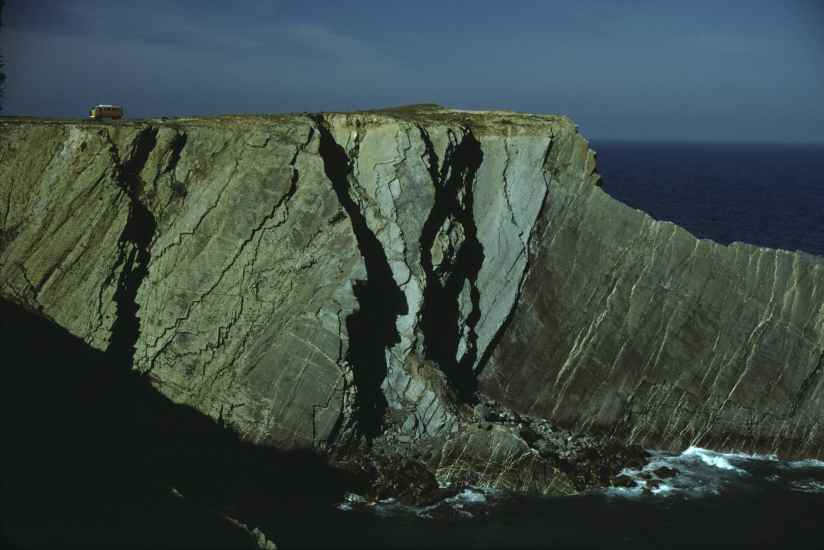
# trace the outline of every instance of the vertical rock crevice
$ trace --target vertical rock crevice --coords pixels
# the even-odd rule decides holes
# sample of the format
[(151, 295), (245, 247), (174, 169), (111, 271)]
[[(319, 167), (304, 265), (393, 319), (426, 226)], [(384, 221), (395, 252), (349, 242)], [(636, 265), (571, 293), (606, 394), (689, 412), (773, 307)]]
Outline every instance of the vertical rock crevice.
[(182, 151), (185, 146), (188, 139), (188, 134), (181, 132), (177, 132), (170, 143), (171, 152), (166, 166), (163, 170), (163, 174), (170, 174), (172, 179), (172, 190), (175, 196), (185, 196), (187, 192), (185, 185), (177, 181), (175, 175), (175, 171), (181, 157)]
[(356, 432), (370, 440), (381, 433), (385, 414), (388, 404), (381, 387), (387, 372), (387, 350), (400, 341), (395, 320), (409, 310), (404, 294), (395, 282), (386, 254), (376, 235), (369, 228), (364, 215), (351, 195), (350, 179), (353, 169), (353, 161), (333, 137), (322, 115), (313, 115), (320, 137), (319, 152), (323, 162), (325, 174), (332, 184), (337, 197), (349, 217), (366, 269), (368, 279), (353, 281), (353, 290), (359, 308), (345, 319), (349, 340), (346, 361), (351, 365), (353, 380), (356, 389), (353, 420), (356, 424)]
[[(447, 149), (441, 171), (437, 171), (438, 159), (427, 130), (419, 128), (429, 159), (429, 170), (435, 190), (434, 205), (423, 227), (420, 238), (421, 264), (426, 276), (426, 285), (420, 319), (420, 327), (424, 336), (424, 356), (440, 366), (452, 386), (463, 401), (472, 401), (477, 385), (472, 367), (477, 355), (477, 337), (474, 328), (480, 318), (480, 293), (476, 285), (478, 275), (484, 260), (484, 250), (478, 238), (473, 212), (473, 186), (476, 174), (483, 159), (480, 143), (468, 128), (464, 128), (463, 136), (458, 141), (453, 135), (452, 144)], [(441, 262), (433, 260), (433, 249), (440, 233), (450, 223), (459, 226), (464, 238), (457, 250), (444, 251)], [(460, 296), (467, 284), (472, 307), (466, 318), (461, 320)], [(461, 338), (465, 338), (464, 349), (460, 350)]]
[(114, 297), (117, 315), (111, 329), (111, 338), (106, 353), (111, 363), (119, 368), (132, 369), (135, 347), (140, 331), (140, 324), (137, 314), (139, 307), (136, 301), (137, 293), (148, 272), (149, 263), (151, 258), (150, 246), (156, 229), (156, 221), (153, 214), (140, 199), (142, 185), (140, 174), (157, 142), (157, 130), (149, 127), (140, 131), (135, 138), (128, 156), (125, 160), (121, 159), (116, 147), (112, 144), (111, 151), (116, 169), (115, 176), (118, 184), (129, 199), (129, 210), (126, 223), (118, 242), (119, 257), (114, 269), (121, 268)]

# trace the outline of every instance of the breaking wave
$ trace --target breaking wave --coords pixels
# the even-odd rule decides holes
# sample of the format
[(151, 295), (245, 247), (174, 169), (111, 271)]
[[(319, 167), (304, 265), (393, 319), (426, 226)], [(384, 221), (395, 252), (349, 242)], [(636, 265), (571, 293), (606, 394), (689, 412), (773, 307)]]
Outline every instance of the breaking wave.
[(691, 447), (679, 454), (651, 450), (651, 460), (640, 469), (626, 469), (621, 472), (624, 482), (621, 487), (610, 487), (600, 491), (610, 496), (669, 496), (678, 495), (692, 497), (722, 494), (729, 491), (752, 490), (764, 489), (824, 493), (824, 461), (813, 459), (793, 461), (780, 460), (776, 455), (751, 454), (732, 452), (725, 453), (697, 447)]
[[(698, 447), (691, 447), (680, 453), (674, 453), (656, 450), (650, 451), (650, 461), (639, 469), (626, 468), (620, 473), (621, 486), (614, 486), (590, 491), (587, 498), (628, 499), (642, 501), (649, 499), (662, 499), (692, 500), (704, 498), (753, 493), (824, 494), (824, 461), (813, 459), (793, 461), (781, 460), (773, 455), (720, 452)], [(338, 510), (365, 512), (381, 517), (404, 517), (425, 520), (471, 520), (494, 514), (497, 508), (512, 506), (510, 495), (487, 488), (467, 487), (453, 495), (429, 506), (410, 506), (391, 498), (372, 502), (359, 494), (348, 493), (343, 501), (337, 505)]]

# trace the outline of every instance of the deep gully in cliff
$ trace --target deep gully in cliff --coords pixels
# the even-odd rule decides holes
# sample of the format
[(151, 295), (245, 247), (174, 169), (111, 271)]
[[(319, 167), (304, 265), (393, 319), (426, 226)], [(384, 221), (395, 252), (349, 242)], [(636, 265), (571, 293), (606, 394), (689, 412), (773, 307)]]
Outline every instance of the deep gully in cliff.
[(187, 134), (178, 131), (172, 139), (170, 146), (171, 151), (167, 165), (162, 174), (171, 174), (173, 182), (172, 187), (175, 196), (180, 197), (184, 197), (187, 193), (185, 185), (179, 182), (174, 178), (175, 170), (182, 154), (182, 150), (185, 146), (188, 139)]
[(350, 219), (357, 243), (365, 264), (367, 275), (367, 281), (354, 281), (353, 288), (358, 304), (357, 310), (346, 318), (349, 343), (346, 359), (352, 367), (353, 381), (356, 388), (354, 420), (359, 434), (372, 438), (381, 432), (387, 402), (381, 387), (387, 373), (386, 350), (400, 341), (395, 320), (409, 310), (404, 294), (395, 282), (384, 250), (376, 236), (368, 227), (365, 217), (352, 197), (349, 179), (354, 165), (346, 152), (333, 138), (322, 115), (313, 115), (320, 137), (319, 152), (324, 164), (324, 170), (331, 183), (339, 201)]
[(140, 174), (151, 152), (156, 145), (157, 130), (149, 127), (138, 132), (126, 161), (121, 159), (115, 145), (111, 142), (111, 152), (116, 168), (116, 176), (117, 182), (129, 199), (129, 211), (126, 224), (118, 242), (119, 256), (116, 265), (113, 269), (122, 268), (114, 296), (117, 312), (117, 316), (111, 328), (111, 338), (106, 354), (115, 367), (130, 370), (133, 364), (135, 345), (139, 336), (140, 326), (137, 314), (139, 307), (136, 302), (137, 291), (148, 273), (150, 257), (150, 245), (156, 229), (156, 220), (150, 211), (140, 200), (139, 196), (141, 188)]
[[(429, 161), (429, 171), (435, 191), (434, 205), (423, 227), (420, 240), (421, 262), (427, 281), (421, 315), (421, 326), (424, 336), (424, 355), (438, 364), (455, 390), (463, 401), (473, 401), (477, 383), (472, 367), (477, 355), (477, 337), (474, 328), (480, 318), (480, 293), (476, 285), (477, 277), (484, 260), (484, 249), (477, 237), (477, 229), (473, 214), (473, 186), (476, 174), (483, 159), (480, 143), (467, 127), (460, 141), (447, 149), (440, 173), (438, 171), (438, 159), (427, 131), (419, 127)], [(449, 266), (442, 264), (441, 269), (435, 269), (432, 259), (432, 246), (441, 227), (448, 222), (450, 216), (463, 227), (464, 241)], [(460, 362), (456, 358), (462, 331), (459, 320), (459, 297), (466, 281), (470, 284), (471, 311), (465, 320), (467, 331), (467, 349)], [(439, 272), (448, 274), (442, 283)], [(464, 194), (463, 206), (459, 200), (461, 190)]]

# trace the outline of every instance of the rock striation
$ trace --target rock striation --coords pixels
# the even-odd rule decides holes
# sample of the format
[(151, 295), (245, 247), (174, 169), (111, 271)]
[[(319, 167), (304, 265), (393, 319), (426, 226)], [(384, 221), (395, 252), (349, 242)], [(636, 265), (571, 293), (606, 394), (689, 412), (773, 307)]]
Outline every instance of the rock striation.
[[(674, 449), (690, 444), (822, 456), (821, 370), (824, 365), (824, 260), (804, 254), (698, 240), (679, 227), (653, 219), (610, 198), (599, 187), (594, 154), (568, 118), (501, 112), (465, 112), (428, 105), (382, 111), (122, 122), (0, 121), (0, 296), (59, 324), (117, 363), (143, 374), (165, 395), (217, 419), (254, 443), (286, 449), (314, 449), (344, 458), (362, 452), (413, 460), (431, 470), (439, 482), (467, 482), (539, 493), (567, 494), (610, 479), (621, 467), (610, 455), (637, 462), (638, 453), (615, 442)], [(571, 445), (571, 439), (585, 431), (603, 436)]]
[[(790, 457), (822, 456), (821, 422), (824, 399), (824, 259), (807, 254), (734, 243), (728, 246), (696, 238), (681, 227), (651, 218), (612, 199), (598, 186), (593, 161), (576, 160), (588, 155), (582, 144), (577, 154), (549, 159), (555, 173), (537, 234), (531, 265), (509, 325), (480, 376), (481, 390), (520, 411), (551, 420), (568, 428), (609, 434), (631, 444), (677, 450), (693, 445), (719, 449), (774, 453)], [(572, 165), (586, 166), (587, 179)]]

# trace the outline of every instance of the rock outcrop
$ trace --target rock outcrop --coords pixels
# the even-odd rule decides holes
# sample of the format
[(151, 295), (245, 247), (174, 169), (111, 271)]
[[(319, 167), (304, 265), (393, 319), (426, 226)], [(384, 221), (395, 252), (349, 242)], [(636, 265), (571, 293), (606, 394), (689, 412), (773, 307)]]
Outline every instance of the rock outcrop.
[(696, 238), (673, 223), (657, 221), (612, 199), (596, 185), (596, 174), (582, 179), (579, 165), (591, 174), (592, 160), (582, 164), (579, 159), (589, 154), (581, 143), (578, 151), (551, 157), (552, 183), (537, 233), (530, 268), (509, 325), (480, 376), (480, 389), (523, 413), (540, 416), (572, 429), (604, 432), (630, 443), (675, 450), (697, 445), (711, 448), (776, 453), (789, 457), (821, 456), (824, 451), (824, 435), (821, 431), (824, 407), (824, 259), (810, 255), (737, 243), (727, 246)]
[[(657, 221), (610, 198), (598, 186), (594, 154), (568, 118), (497, 112), (468, 112), (423, 106), (375, 112), (108, 123), (25, 121), (0, 122), (0, 296), (56, 322), (112, 359), (148, 376), (164, 395), (204, 412), (257, 444), (344, 454), (372, 448), (399, 453), (429, 466), (441, 481), (465, 481), (543, 493), (573, 493), (584, 478), (603, 481), (616, 472), (582, 475), (558, 446), (564, 429), (605, 434), (617, 441), (669, 448), (698, 444), (821, 456), (821, 375), (824, 352), (824, 261), (804, 254), (698, 240), (672, 224)], [(504, 412), (491, 421), (475, 407), (488, 397)], [(591, 443), (583, 454), (603, 456), (611, 444)]]

